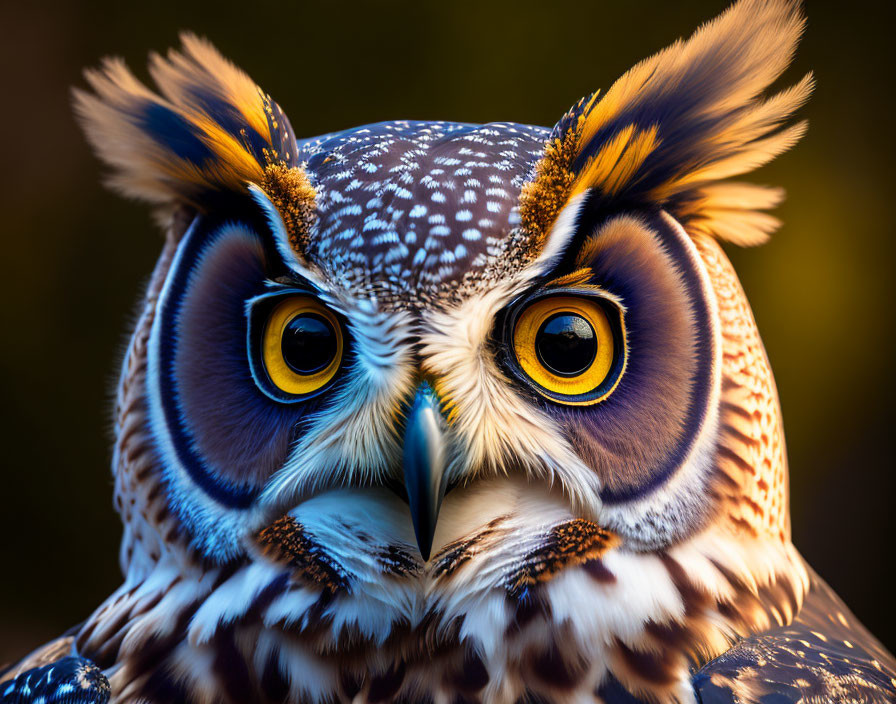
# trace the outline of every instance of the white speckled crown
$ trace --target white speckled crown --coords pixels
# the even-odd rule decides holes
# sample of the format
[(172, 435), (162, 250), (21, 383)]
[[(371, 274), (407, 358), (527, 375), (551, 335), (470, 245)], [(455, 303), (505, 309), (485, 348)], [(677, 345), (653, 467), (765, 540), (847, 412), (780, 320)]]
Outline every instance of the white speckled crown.
[(442, 122), (397, 121), (375, 124), (326, 136), (300, 144), (300, 160), (305, 161), (317, 192), (317, 224), (305, 254), (327, 272), (328, 277), (348, 287), (369, 286), (377, 293), (409, 299), (427, 298), (458, 281), (473, 270), (482, 270), (497, 257), (505, 256), (510, 232), (519, 226), (519, 198), (521, 189), (544, 150), (549, 129), (508, 123), (477, 125)]

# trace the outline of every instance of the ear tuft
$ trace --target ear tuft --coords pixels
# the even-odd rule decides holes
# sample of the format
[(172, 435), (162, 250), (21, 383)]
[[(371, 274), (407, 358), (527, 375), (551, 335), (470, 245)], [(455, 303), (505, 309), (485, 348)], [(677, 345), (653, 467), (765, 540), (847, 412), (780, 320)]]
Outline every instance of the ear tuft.
[(113, 171), (109, 180), (112, 186), (129, 196), (165, 206), (183, 203), (200, 208), (207, 197), (218, 191), (245, 192), (247, 182), (261, 183), (268, 165), (297, 166), (297, 146), (291, 126), (279, 107), (244, 73), (222, 57), (210, 43), (191, 34), (183, 34), (183, 51), (170, 51), (167, 58), (152, 54), (149, 69), (160, 93), (154, 93), (135, 78), (120, 59), (107, 59), (100, 69), (85, 72), (93, 92), (75, 89), (75, 111), (96, 153)]
[(520, 214), (524, 222), (544, 233), (544, 220), (555, 220), (558, 208), (535, 203), (529, 195), (552, 188), (554, 200), (566, 201), (588, 190), (594, 193), (599, 205), (608, 208), (661, 207), (672, 213), (692, 233), (699, 231), (746, 246), (764, 241), (780, 223), (762, 211), (781, 200), (781, 190), (752, 185), (720, 183), (725, 179), (752, 171), (791, 147), (805, 132), (806, 122), (785, 126), (786, 120), (808, 99), (814, 84), (809, 74), (796, 85), (764, 100), (762, 94), (789, 65), (805, 24), (797, 2), (790, 0), (740, 0), (685, 41), (680, 41), (632, 68), (603, 95), (580, 103), (558, 123), (533, 180), (524, 191)]

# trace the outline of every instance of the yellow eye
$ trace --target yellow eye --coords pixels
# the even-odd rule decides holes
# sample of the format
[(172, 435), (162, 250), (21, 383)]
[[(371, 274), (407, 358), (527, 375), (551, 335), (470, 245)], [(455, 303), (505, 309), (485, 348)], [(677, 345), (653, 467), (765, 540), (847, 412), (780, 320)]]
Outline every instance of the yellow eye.
[(262, 345), (262, 354), (265, 368), (272, 383), (279, 389), (287, 394), (299, 396), (313, 393), (321, 389), (333, 379), (341, 364), (343, 353), (342, 329), (335, 315), (315, 299), (309, 296), (294, 296), (281, 301), (272, 310), (265, 327)]
[(624, 358), (621, 337), (621, 320), (615, 321), (608, 315), (607, 308), (595, 299), (571, 295), (563, 296), (559, 295), (540, 298), (529, 305), (517, 316), (513, 328), (513, 347), (517, 361), (525, 374), (536, 384), (539, 392), (552, 399), (572, 405), (590, 405), (605, 399), (613, 392), (621, 375)]

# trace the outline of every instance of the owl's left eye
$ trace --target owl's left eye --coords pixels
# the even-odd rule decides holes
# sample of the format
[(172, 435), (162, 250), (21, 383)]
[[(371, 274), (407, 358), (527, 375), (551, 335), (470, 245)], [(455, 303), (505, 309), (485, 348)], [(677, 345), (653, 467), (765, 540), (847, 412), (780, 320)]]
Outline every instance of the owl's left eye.
[(522, 377), (543, 396), (567, 405), (590, 405), (606, 399), (614, 390), (623, 370), (625, 353), (620, 310), (612, 302), (589, 296), (565, 295), (547, 295), (531, 301), (513, 316), (510, 332), (515, 367), (522, 373)]
[(290, 396), (303, 397), (321, 390), (332, 381), (340, 367), (343, 355), (343, 338), (341, 325), (335, 315), (312, 296), (296, 295), (280, 300), (271, 311), (264, 329), (261, 354), (267, 377), (278, 390)]

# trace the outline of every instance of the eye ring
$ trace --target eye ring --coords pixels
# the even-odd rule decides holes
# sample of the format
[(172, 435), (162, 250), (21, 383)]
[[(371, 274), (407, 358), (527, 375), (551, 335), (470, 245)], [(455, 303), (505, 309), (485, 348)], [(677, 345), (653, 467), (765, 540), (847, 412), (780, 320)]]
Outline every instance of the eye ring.
[[(313, 297), (298, 295), (285, 298), (277, 303), (271, 311), (264, 329), (261, 347), (263, 365), (270, 382), (281, 392), (293, 397), (307, 396), (319, 391), (332, 381), (341, 366), (344, 345), (341, 325), (335, 315)], [(295, 331), (295, 323), (302, 320), (315, 321), (328, 327), (334, 339), (326, 345), (332, 348), (332, 357), (323, 363), (312, 364), (309, 373), (302, 373), (302, 365), (288, 360), (286, 356), (289, 345), (284, 338), (291, 330)], [(321, 350), (314, 350), (318, 357), (319, 362)], [(317, 331), (324, 329), (318, 324)], [(325, 353), (330, 357), (328, 348)]]
[[(626, 354), (621, 311), (615, 303), (595, 296), (569, 294), (547, 295), (534, 299), (512, 317), (510, 329), (512, 351), (521, 376), (543, 396), (566, 405), (591, 405), (603, 401), (615, 391), (624, 370)], [(578, 338), (572, 340), (570, 368), (563, 370), (558, 363), (552, 367), (545, 358), (544, 334), (551, 326), (552, 321), (560, 321), (560, 332), (570, 335), (570, 325), (575, 326)]]

